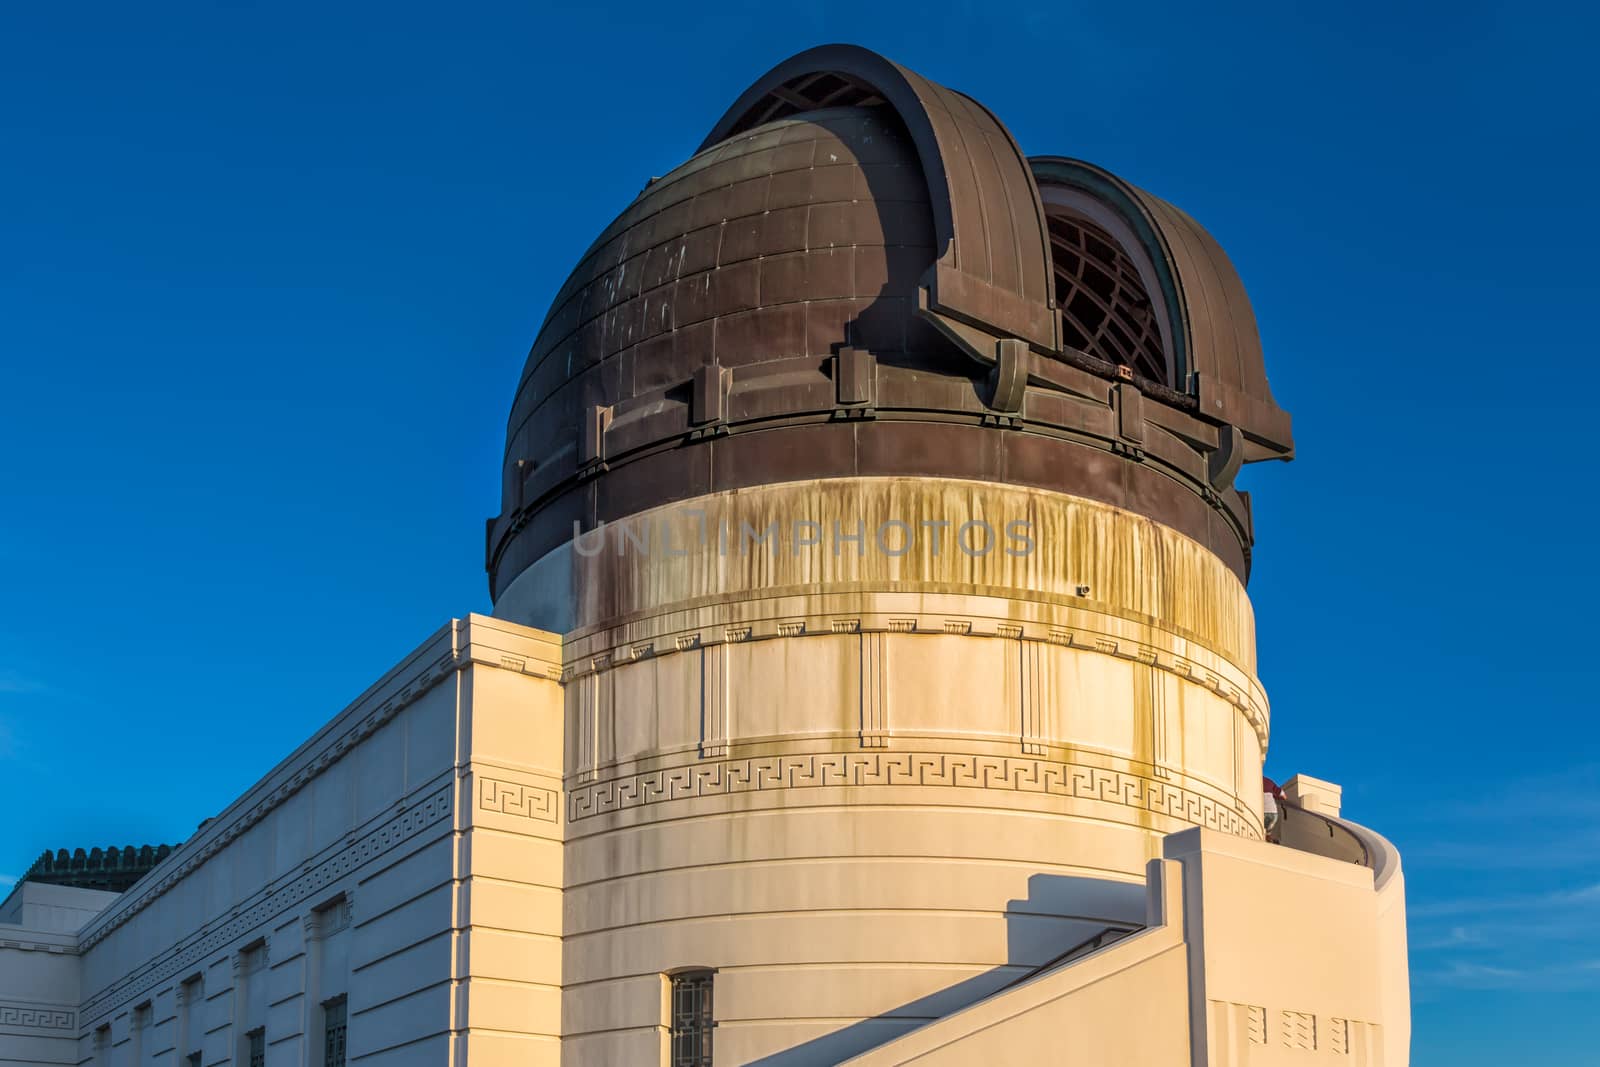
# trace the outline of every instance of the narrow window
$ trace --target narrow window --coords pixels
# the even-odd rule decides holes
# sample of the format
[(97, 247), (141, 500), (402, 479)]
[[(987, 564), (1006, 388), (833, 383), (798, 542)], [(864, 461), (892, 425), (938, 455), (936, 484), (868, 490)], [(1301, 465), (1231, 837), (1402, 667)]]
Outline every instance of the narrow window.
[(712, 1046), (714, 1025), (713, 1008), (713, 974), (709, 971), (694, 971), (671, 976), (671, 1067), (712, 1067), (713, 1059)]
[(138, 1067), (144, 1067), (146, 1060), (147, 1033), (153, 1017), (153, 1005), (147, 1002), (136, 1007), (132, 1013), (130, 1038), (131, 1044), (130, 1060)]
[(184, 1067), (202, 1067), (203, 1057), (199, 1048), (203, 1039), (201, 1023), (204, 995), (202, 979), (198, 974), (184, 981), (178, 989), (178, 1030), (177, 1039), (180, 1050), (185, 1048), (189, 1050), (183, 1059)]
[(247, 1047), (248, 1067), (265, 1067), (265, 1051), (264, 1028), (258, 1028), (246, 1033)]
[(346, 997), (340, 996), (323, 1004), (324, 1038), (324, 1067), (346, 1067), (346, 1036), (347, 1014)]

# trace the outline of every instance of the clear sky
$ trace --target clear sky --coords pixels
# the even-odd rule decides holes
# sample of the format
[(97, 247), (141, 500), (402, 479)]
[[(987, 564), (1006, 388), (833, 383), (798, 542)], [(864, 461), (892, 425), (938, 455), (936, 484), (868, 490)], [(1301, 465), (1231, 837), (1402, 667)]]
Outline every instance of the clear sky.
[(1593, 673), (1597, 589), (1591, 444), (1595, 405), (1597, 26), (1540, 4), (955, 4), (334, 5), (6, 4), (0, 16), (0, 811), (0, 871), (13, 878), (44, 848), (182, 840), (449, 616), (487, 609), (482, 520), (497, 510), (501, 439), (515, 379), (551, 297), (583, 249), (644, 184), (685, 158), (736, 94), (775, 61), (818, 42), (853, 40), (983, 100), (1027, 149), (1092, 159), (1188, 209), (1229, 249), (1255, 301), (1277, 400), (1294, 414), (1299, 460), (1247, 471), (1259, 536), (1252, 588), (1274, 721), (1269, 774), (1303, 771), (1344, 783), (1347, 814), (1390, 835), (1406, 856), (1418, 1066), (1567, 1061), (1590, 1054), (1600, 986), (1600, 741)]

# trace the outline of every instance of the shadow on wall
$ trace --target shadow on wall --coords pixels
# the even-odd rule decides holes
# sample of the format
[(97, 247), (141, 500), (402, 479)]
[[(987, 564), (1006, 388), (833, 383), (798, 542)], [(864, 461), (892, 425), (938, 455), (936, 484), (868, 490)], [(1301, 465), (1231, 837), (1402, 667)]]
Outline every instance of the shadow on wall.
[[(880, 364), (967, 382), (975, 398), (982, 402), (988, 373), (917, 314), (918, 295), (925, 275), (944, 251), (936, 245), (932, 209), (927, 204), (915, 217), (900, 209), (910, 207), (901, 184), (887, 176), (884, 167), (868, 165), (862, 167), (871, 201), (875, 206), (886, 259), (884, 280), (872, 302), (845, 323), (843, 336), (830, 346), (836, 355), (840, 347), (849, 346), (869, 351)], [(911, 139), (895, 117), (885, 116), (884, 121), (894, 124), (903, 143), (910, 145)], [(916, 180), (926, 183), (920, 172)]]
[(1029, 877), (1027, 899), (1009, 901), (1005, 910), (1007, 950), (1005, 963), (965, 980), (800, 1045), (751, 1062), (751, 1067), (825, 1067), (836, 1064), (897, 1038), (929, 1022), (959, 1010), (1028, 977), (1038, 968), (1055, 962), (1063, 954), (1114, 926), (1143, 926), (1145, 914), (1145, 887), (1141, 884), (1114, 882), (1102, 879), (1038, 874)]

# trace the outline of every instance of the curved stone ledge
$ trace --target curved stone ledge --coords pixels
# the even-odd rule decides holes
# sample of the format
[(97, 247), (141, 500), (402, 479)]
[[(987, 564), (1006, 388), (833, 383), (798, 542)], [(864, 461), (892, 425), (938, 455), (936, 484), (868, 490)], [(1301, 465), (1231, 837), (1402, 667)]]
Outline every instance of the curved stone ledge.
[(1240, 709), (1264, 748), (1270, 732), (1270, 706), (1263, 688), (1252, 675), (1192, 639), (1085, 607), (987, 597), (891, 592), (808, 594), (793, 589), (756, 601), (728, 598), (572, 638), (564, 644), (563, 682), (643, 659), (676, 654), (725, 643), (857, 633), (938, 634), (1042, 642), (1145, 664), (1208, 690)]

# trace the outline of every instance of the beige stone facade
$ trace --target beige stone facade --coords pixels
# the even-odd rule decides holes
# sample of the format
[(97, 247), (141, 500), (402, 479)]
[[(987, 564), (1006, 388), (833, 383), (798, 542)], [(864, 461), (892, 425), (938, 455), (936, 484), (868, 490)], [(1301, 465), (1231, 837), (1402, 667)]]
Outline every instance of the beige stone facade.
[[(1257, 670), (1254, 613), (1245, 589), (1254, 541), (1251, 501), (1234, 483), (1243, 464), (1293, 457), (1291, 418), (1274, 399), (1245, 286), (1212, 236), (1175, 206), (1081, 159), (1025, 155), (996, 116), (970, 98), (859, 47), (829, 46), (791, 56), (735, 99), (692, 158), (648, 184), (596, 239), (557, 294), (511, 400), (499, 510), (483, 530), (493, 613), (452, 620), (175, 851), (118, 850), (118, 892), (93, 892), (45, 868), (0, 904), (0, 1063), (148, 1067), (411, 1065), (665, 1067), (1076, 1064), (1405, 1067), (1410, 1046), (1403, 877), (1390, 844), (1342, 817), (1340, 786), (1301, 774), (1280, 791), (1261, 777), (1273, 719)], [(332, 620), (317, 637), (333, 647), (358, 617)]]
[[(1375, 834), (1339, 821), (1339, 787), (1301, 776), (1286, 796), (1304, 812), (1281, 844), (1266, 841), (1260, 773), (1271, 717), (1256, 673), (1251, 605), (1235, 574), (1191, 540), (1143, 516), (1063, 494), (959, 480), (868, 478), (785, 483), (672, 504), (565, 545), (530, 569), (499, 598), (496, 617), (469, 616), (442, 629), (126, 894), (76, 896), (23, 885), (0, 921), (0, 1063), (245, 1064), (256, 1030), (272, 1067), (324, 1064), (328, 1010), (343, 1012), (351, 1064), (670, 1065), (672, 975), (712, 972), (715, 1065), (1036, 1064), (1073, 1049), (1073, 1063), (1404, 1065), (1408, 1043), (1403, 887), (1397, 854)], [(1304, 821), (1343, 838), (1362, 862), (1321, 854)]]

